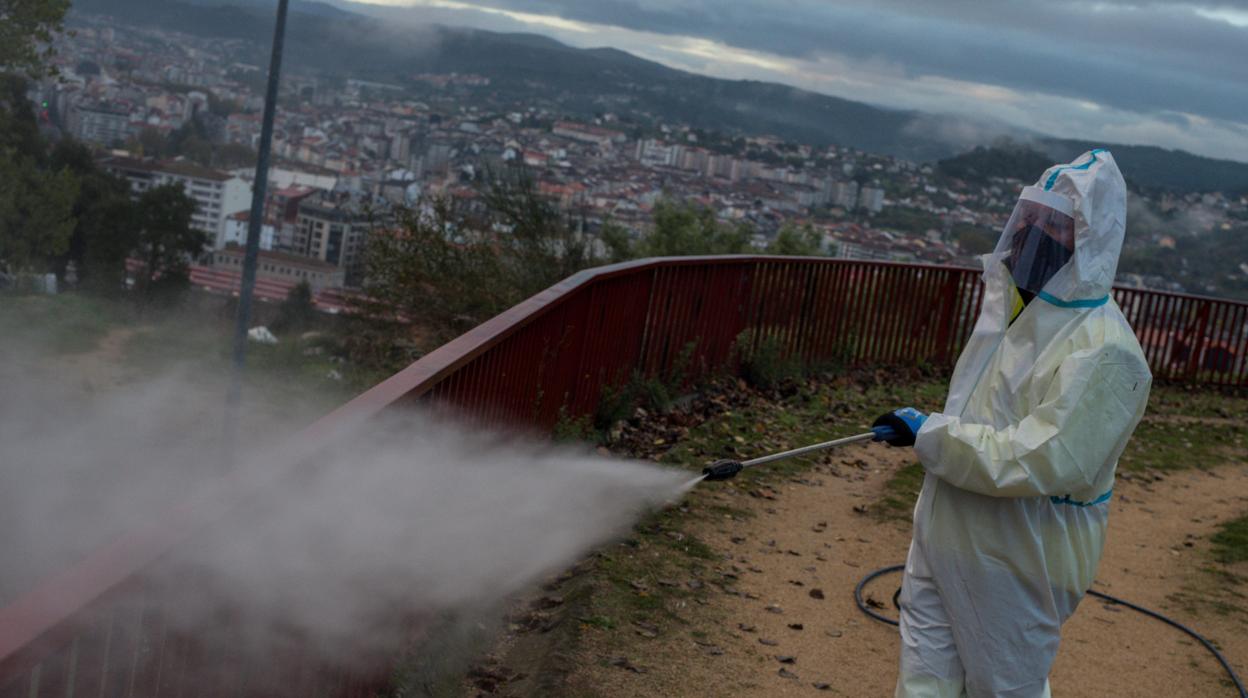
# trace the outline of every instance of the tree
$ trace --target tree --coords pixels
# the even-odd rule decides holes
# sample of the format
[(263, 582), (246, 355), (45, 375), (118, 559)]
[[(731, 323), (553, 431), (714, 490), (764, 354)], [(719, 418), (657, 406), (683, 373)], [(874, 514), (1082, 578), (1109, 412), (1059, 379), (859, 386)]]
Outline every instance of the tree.
[(27, 72), (33, 76), (44, 72), (44, 64), (54, 51), (51, 46), (54, 35), (61, 31), (64, 17), (70, 6), (70, 0), (0, 0), (0, 71)]
[(223, 99), (210, 90), (206, 92), (208, 100), (208, 108), (210, 113), (224, 119), (234, 113), (242, 111), (242, 106), (237, 100)]
[(603, 225), (599, 234), (600, 239), (607, 250), (609, 261), (616, 263), (631, 259), (635, 256), (634, 243), (629, 230), (611, 221), (607, 221)]
[(730, 225), (719, 222), (711, 209), (661, 200), (654, 209), (654, 228), (633, 246), (632, 257), (674, 256), (746, 253), (749, 249), (750, 229), (743, 225)]
[(40, 164), (45, 152), (46, 146), (39, 132), (35, 113), (27, 96), (27, 81), (19, 76), (0, 73), (0, 152), (7, 152), (12, 156), (29, 158)]
[(151, 127), (143, 127), (136, 136), (131, 138), (127, 145), (127, 149), (146, 157), (162, 158), (167, 156), (169, 150), (168, 141), (160, 131)]
[(766, 252), (773, 255), (800, 256), (817, 256), (822, 254), (822, 240), (823, 236), (810, 225), (806, 225), (799, 228), (791, 225), (785, 225), (779, 231), (775, 239), (768, 244)]
[(78, 192), (78, 181), (68, 169), (53, 171), (42, 169), (30, 158), (17, 155), (11, 150), (0, 149), (0, 265), (16, 272), (45, 272), (50, 268), (53, 258), (66, 253), (75, 224), (73, 208)]
[(172, 299), (189, 285), (189, 260), (202, 252), (208, 240), (207, 233), (191, 228), (191, 220), (196, 208), (196, 202), (186, 195), (182, 187), (176, 184), (167, 184), (144, 191), (137, 204), (136, 226), (137, 232), (137, 244), (135, 255), (141, 263), (141, 268), (136, 274), (135, 288), (143, 302)]
[(995, 248), (1000, 234), (982, 226), (963, 223), (957, 223), (952, 230), (952, 236), (963, 253), (971, 255), (979, 255), (992, 252)]
[(507, 272), (502, 248), (495, 244), (493, 234), (467, 222), (448, 199), (429, 200), (417, 208), (398, 210), (394, 229), (375, 229), (370, 233), (365, 258), (367, 296), (356, 300), (359, 314), (383, 324), (398, 324), (391, 329), (401, 333), (404, 322), (412, 322), (431, 332), (435, 342), (451, 338), (522, 299), (524, 291), (516, 287), (516, 278)]
[(293, 287), (278, 308), (277, 315), (272, 325), (273, 330), (278, 332), (303, 330), (313, 325), (317, 317), (317, 311), (314, 303), (312, 290), (307, 281), (303, 280)]
[(373, 226), (365, 255), (366, 294), (353, 299), (355, 325), (348, 340), (348, 350), (354, 360), (388, 368), (409, 362), (419, 348), (412, 339), (416, 327), (424, 345), (436, 346), (583, 268), (600, 263), (587, 236), (538, 192), (534, 184), (521, 175), (502, 180), (491, 176), (483, 188), (482, 200), (459, 203), (449, 198), (428, 199), (411, 208), (398, 208), (388, 224)]
[(498, 224), (509, 233), (499, 236), (496, 243), (507, 249), (505, 257), (511, 259), (510, 271), (518, 277), (513, 281), (517, 286), (536, 292), (580, 270), (598, 263), (590, 240), (550, 201), (540, 195), (532, 178), (524, 170), (510, 176), (488, 174), (485, 200), (491, 221)]
[(62, 272), (70, 260), (74, 262), (82, 283), (97, 291), (106, 292), (120, 291), (123, 287), (126, 259), (137, 245), (136, 206), (131, 199), (129, 186), (124, 180), (104, 172), (97, 166), (90, 150), (83, 144), (68, 139), (60, 141), (53, 149), (49, 158), (52, 167), (72, 171), (81, 185), (73, 209), (75, 223), (66, 252), (59, 261), (58, 267)]

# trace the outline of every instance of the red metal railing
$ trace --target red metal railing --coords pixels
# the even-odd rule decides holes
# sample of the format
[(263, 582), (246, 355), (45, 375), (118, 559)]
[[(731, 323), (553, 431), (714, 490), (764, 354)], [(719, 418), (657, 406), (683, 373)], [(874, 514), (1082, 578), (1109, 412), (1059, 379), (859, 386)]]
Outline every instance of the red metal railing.
[[(555, 285), (450, 342), (318, 421), (296, 439), (304, 453), (314, 453), (329, 431), (397, 406), (425, 400), (477, 419), (549, 429), (562, 416), (592, 414), (607, 387), (638, 375), (666, 375), (681, 361), (687, 377), (735, 366), (738, 349), (753, 350), (765, 341), (809, 362), (876, 363), (926, 361), (936, 365), (950, 365), (973, 326), (983, 297), (977, 271), (961, 268), (810, 258), (729, 256), (651, 259), (588, 270)], [(297, 460), (260, 474), (235, 475), (229, 483), (166, 512), (154, 527), (130, 533), (0, 610), (0, 697), (71, 695), (220, 695), (224, 686), (230, 695), (362, 695), (385, 681), (386, 673), (309, 664), (296, 652), (278, 661), (241, 656), (219, 637), (213, 644), (172, 632), (165, 623), (170, 595), (153, 591), (155, 571), (174, 564), (175, 551), (230, 512), (248, 493), (282, 480)], [(1248, 303), (1132, 289), (1115, 289), (1116, 298), (1137, 332), (1158, 378), (1222, 385), (1248, 385)]]

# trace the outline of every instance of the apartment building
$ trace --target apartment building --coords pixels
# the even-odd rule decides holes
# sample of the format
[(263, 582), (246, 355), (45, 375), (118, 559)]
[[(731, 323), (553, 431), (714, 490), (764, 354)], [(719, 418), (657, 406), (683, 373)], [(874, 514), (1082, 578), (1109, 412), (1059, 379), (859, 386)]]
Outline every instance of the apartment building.
[(76, 105), (71, 108), (66, 125), (68, 130), (79, 140), (106, 145), (123, 142), (129, 137), (129, 113), (121, 109), (116, 109), (101, 105)]
[(348, 196), (327, 193), (305, 197), (298, 205), (298, 214), (292, 249), (294, 253), (322, 261), (345, 270), (348, 284), (358, 283), (362, 275), (364, 261), (363, 257), (369, 225), (369, 219), (356, 200)]
[(137, 195), (151, 188), (172, 183), (182, 186), (187, 195), (197, 203), (197, 209), (192, 218), (192, 227), (209, 233), (214, 241), (223, 241), (227, 217), (234, 213), (251, 208), (251, 186), (242, 178), (185, 161), (174, 160), (160, 161), (119, 156), (112, 156), (101, 161), (101, 166), (107, 171), (124, 178), (129, 182), (133, 193)]

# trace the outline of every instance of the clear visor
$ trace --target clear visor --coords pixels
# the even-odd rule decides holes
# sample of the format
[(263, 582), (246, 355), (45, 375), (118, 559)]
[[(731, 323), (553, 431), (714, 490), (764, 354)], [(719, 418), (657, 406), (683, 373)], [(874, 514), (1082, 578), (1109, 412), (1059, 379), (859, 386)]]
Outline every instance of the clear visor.
[(1040, 292), (1059, 270), (1073, 257), (1075, 246), (1075, 221), (1070, 215), (1037, 201), (1024, 198), (1019, 200), (1005, 228), (998, 252), (1002, 260), (1011, 273), (1018, 288), (1035, 294)]

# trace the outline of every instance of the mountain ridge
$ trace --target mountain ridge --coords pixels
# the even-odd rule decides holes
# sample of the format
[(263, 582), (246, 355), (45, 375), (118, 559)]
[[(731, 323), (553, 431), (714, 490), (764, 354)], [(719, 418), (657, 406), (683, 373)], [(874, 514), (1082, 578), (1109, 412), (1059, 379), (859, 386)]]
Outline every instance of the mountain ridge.
[[(375, 7), (364, 15), (340, 1), (293, 0), (288, 25), (286, 65), (382, 82), (400, 82), (419, 72), (473, 72), (492, 78), (495, 92), (518, 98), (556, 99), (571, 115), (592, 116), (606, 102), (701, 129), (736, 135), (773, 135), (814, 145), (839, 145), (921, 161), (938, 161), (991, 142), (986, 134), (983, 143), (954, 144), (922, 133), (921, 120), (956, 118), (910, 110), (894, 110), (772, 82), (716, 78), (671, 68), (612, 47), (578, 49), (537, 33), (512, 33), (401, 21), (403, 9)], [(126, 22), (199, 35), (246, 39), (257, 42), (253, 61), (266, 65), (273, 20), (272, 4), (263, 0), (75, 0), (73, 12), (111, 15)], [(1248, 191), (1248, 163), (1216, 159), (1153, 146), (1095, 143), (1113, 150), (1120, 164), (1140, 185), (1167, 189)], [(1093, 146), (1085, 140), (1035, 137), (1039, 149), (1058, 160), (1069, 159)]]

